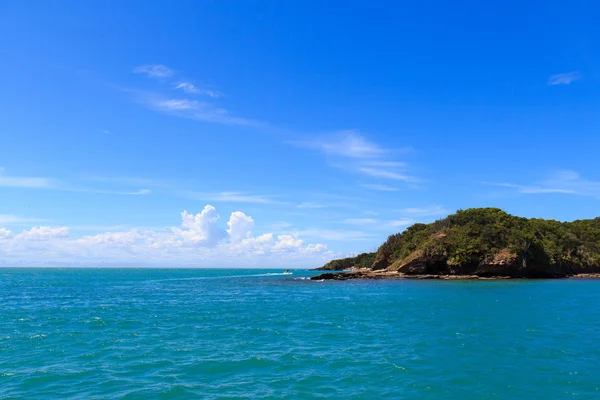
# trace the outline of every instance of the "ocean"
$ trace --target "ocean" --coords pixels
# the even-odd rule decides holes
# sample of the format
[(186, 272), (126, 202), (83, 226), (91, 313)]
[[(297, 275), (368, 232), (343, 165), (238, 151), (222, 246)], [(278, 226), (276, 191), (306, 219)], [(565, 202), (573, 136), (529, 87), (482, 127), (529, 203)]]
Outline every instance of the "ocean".
[(297, 271), (285, 276), (278, 270), (168, 269), (4, 269), (0, 269), (0, 399), (279, 399), (337, 398), (341, 399), (600, 399), (600, 281), (586, 280), (512, 281), (309, 281), (310, 271)]

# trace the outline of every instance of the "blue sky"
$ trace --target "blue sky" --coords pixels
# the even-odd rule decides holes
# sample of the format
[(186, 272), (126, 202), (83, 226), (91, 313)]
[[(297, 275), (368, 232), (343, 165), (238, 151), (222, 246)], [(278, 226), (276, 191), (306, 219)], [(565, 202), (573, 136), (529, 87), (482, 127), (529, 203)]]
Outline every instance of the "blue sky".
[(315, 266), (333, 257), (375, 249), (387, 236), (417, 221), (432, 221), (460, 208), (494, 206), (522, 216), (569, 220), (600, 216), (599, 126), (600, 36), (596, 20), (600, 7), (596, 2), (469, 2), (334, 2), (226, 1), (130, 2), (4, 1), (0, 6), (0, 110), (0, 255), (5, 265), (70, 265)]

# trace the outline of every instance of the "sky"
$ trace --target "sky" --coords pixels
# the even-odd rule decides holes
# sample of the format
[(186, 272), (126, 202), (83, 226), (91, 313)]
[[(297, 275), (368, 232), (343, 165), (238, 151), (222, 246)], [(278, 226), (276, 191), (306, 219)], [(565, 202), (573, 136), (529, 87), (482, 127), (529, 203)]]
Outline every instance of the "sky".
[(154, 266), (312, 268), (338, 257), (374, 250), (389, 236), (416, 222), (431, 222), (459, 209), (496, 206), (518, 216), (572, 220), (600, 216), (600, 31), (597, 27), (598, 1), (467, 1), (458, 3), (435, 0), (395, 2), (236, 1), (0, 1), (0, 252), (0, 266)]

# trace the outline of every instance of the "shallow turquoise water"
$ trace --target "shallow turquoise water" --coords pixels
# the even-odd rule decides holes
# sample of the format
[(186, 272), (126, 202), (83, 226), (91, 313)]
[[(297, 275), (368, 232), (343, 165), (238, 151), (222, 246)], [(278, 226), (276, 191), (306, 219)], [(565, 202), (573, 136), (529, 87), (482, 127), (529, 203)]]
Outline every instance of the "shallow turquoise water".
[(299, 279), (312, 273), (297, 271), (291, 276), (268, 274), (279, 271), (243, 270), (42, 269), (0, 269), (0, 398), (140, 399), (145, 398), (252, 398), (529, 399), (600, 398), (600, 281), (506, 281), (492, 282), (378, 281), (317, 282)]

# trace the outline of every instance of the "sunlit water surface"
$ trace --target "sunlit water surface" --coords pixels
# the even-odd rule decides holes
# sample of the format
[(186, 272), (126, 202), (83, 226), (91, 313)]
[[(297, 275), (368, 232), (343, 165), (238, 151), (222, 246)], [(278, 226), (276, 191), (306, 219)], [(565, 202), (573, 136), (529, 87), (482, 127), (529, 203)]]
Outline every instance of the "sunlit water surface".
[(600, 281), (568, 280), (540, 281), (369, 281), (317, 282), (303, 279), (312, 273), (296, 270), (292, 276), (264, 270), (109, 269), (0, 269), (0, 398), (55, 399), (232, 398), (493, 399), (600, 399)]

